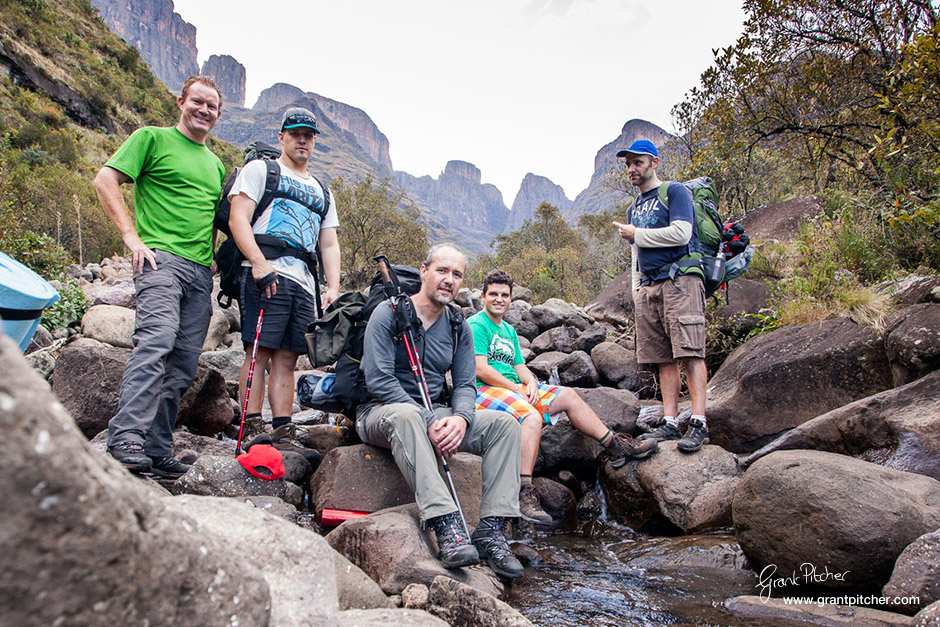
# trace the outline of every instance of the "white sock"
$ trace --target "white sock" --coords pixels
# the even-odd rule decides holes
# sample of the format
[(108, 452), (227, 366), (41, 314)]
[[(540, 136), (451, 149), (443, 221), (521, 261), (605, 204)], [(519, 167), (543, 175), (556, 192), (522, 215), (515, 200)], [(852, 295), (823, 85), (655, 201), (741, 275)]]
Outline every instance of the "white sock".
[(706, 417), (703, 415), (697, 415), (693, 414), (691, 417), (692, 420), (696, 420), (701, 421), (702, 425), (707, 427)]
[(670, 426), (678, 428), (679, 423), (678, 422), (677, 418), (673, 416), (664, 416), (663, 419)]

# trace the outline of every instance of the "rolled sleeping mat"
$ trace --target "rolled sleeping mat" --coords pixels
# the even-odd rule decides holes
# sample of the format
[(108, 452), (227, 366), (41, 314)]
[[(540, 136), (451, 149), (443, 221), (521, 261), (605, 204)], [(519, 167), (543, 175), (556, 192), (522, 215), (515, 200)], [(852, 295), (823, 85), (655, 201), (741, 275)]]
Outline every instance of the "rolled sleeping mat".
[(44, 279), (32, 270), (4, 253), (0, 252), (0, 318), (3, 332), (15, 341), (24, 352), (28, 347), (40, 322), (42, 311), (60, 299), (59, 293)]

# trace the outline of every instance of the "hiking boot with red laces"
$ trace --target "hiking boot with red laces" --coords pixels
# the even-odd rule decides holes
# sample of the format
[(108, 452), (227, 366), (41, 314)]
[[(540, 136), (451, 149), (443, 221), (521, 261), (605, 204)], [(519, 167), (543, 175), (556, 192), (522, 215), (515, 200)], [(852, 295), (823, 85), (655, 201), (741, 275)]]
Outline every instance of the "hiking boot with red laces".
[(274, 430), (271, 434), (271, 445), (276, 449), (282, 452), (295, 452), (304, 456), (314, 469), (318, 467), (321, 460), (321, 453), (315, 449), (306, 447), (297, 439), (297, 431), (295, 423), (287, 423)]
[(628, 460), (638, 460), (647, 458), (658, 449), (658, 441), (654, 439), (636, 439), (628, 435), (620, 433), (615, 433), (611, 444), (607, 447), (606, 451), (609, 456), (611, 465), (615, 468), (621, 468)]
[(531, 484), (522, 487), (519, 496), (519, 505), (522, 518), (528, 522), (536, 525), (545, 526), (549, 526), (553, 525), (553, 518), (541, 508), (537, 491)]
[(505, 535), (508, 525), (508, 518), (492, 516), (481, 518), (471, 537), (481, 559), (486, 558), (491, 569), (500, 576), (510, 579), (514, 579), (523, 575), (525, 569), (512, 552)]
[(434, 531), (440, 551), (440, 558), (445, 568), (455, 568), (473, 565), (479, 563), (479, 559), (477, 550), (466, 535), (462, 521), (457, 511), (452, 513), (432, 518), (426, 521), (426, 525)]
[(708, 442), (708, 429), (706, 423), (698, 419), (691, 419), (685, 434), (677, 444), (677, 448), (682, 452), (687, 453), (698, 451), (704, 444)]
[(152, 470), (152, 463), (150, 458), (144, 453), (142, 444), (134, 441), (118, 442), (108, 447), (109, 454), (131, 472), (135, 474), (149, 474)]
[(683, 436), (678, 427), (670, 424), (662, 419), (653, 425), (654, 429), (647, 433), (642, 434), (639, 438), (641, 440), (654, 440), (658, 441), (673, 440), (678, 440)]

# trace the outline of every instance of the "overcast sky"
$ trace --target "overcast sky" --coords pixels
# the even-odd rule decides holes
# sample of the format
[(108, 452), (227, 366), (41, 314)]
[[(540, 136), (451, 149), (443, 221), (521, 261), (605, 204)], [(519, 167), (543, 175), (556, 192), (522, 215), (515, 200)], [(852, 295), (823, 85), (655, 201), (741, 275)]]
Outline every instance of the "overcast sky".
[(267, 0), (233, 0), (222, 4), (203, 0), (174, 0), (177, 12), (196, 27), (200, 64), (211, 54), (230, 54), (247, 68), (247, 106), (252, 106), (262, 90), (281, 81), (363, 109), (389, 139), (393, 167), (417, 175), (438, 176), (448, 160), (467, 160), (481, 169), (483, 182), (495, 184), (510, 207), (526, 172), (551, 178), (572, 199), (589, 184), (596, 150), (617, 137), (625, 121), (640, 117), (673, 132), (670, 110), (712, 62), (712, 49), (735, 43), (745, 18), (739, 0), (485, 0), (454, 2), (446, 0), (349, 0), (342, 2)]

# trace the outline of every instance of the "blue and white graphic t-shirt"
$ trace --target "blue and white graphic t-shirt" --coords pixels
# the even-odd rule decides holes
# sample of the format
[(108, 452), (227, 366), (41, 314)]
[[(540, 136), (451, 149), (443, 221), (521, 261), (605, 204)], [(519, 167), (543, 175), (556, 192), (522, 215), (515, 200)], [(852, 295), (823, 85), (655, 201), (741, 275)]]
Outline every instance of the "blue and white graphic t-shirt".
[[(336, 228), (339, 224), (334, 199), (330, 191), (330, 204), (326, 217), (321, 220), (319, 213), (308, 209), (307, 204), (322, 210), (324, 199), (324, 191), (315, 178), (308, 174), (305, 178), (282, 165), (277, 196), (262, 212), (252, 227), (254, 233), (277, 237), (285, 240), (290, 245), (314, 253), (318, 242), (320, 230), (326, 228)], [(263, 160), (256, 160), (249, 163), (242, 169), (229, 194), (229, 199), (242, 193), (257, 203), (263, 194), (266, 175), (266, 166)], [(281, 257), (269, 261), (279, 274), (295, 281), (313, 295), (316, 288), (314, 280), (303, 260), (293, 257)], [(250, 267), (250, 262), (246, 261), (241, 265)]]
[[(691, 250), (696, 250), (698, 242), (694, 216), (694, 209), (691, 193), (682, 183), (672, 182), (667, 189), (668, 207), (659, 200), (659, 186), (642, 194), (628, 212), (628, 221), (638, 228), (661, 228), (669, 226), (674, 220), (681, 220), (691, 223), (693, 227), (692, 240), (689, 245), (649, 248), (637, 247), (637, 251), (640, 271), (647, 275), (651, 275), (658, 269), (677, 261)], [(653, 280), (660, 280), (663, 276), (648, 276)]]

